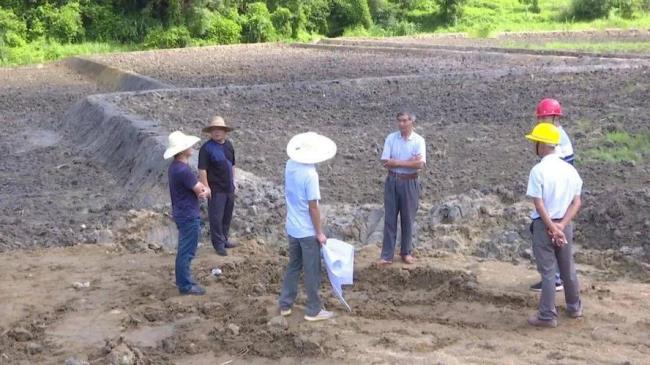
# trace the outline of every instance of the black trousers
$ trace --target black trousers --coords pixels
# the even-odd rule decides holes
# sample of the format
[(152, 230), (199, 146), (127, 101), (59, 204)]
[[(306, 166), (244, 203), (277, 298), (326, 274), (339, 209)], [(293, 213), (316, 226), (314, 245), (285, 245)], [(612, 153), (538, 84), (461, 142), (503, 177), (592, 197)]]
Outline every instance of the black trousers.
[(215, 249), (224, 248), (228, 241), (230, 225), (231, 224), (234, 208), (234, 202), (235, 198), (233, 193), (220, 193), (212, 191), (212, 198), (208, 200), (208, 212), (210, 224), (211, 241), (213, 246)]

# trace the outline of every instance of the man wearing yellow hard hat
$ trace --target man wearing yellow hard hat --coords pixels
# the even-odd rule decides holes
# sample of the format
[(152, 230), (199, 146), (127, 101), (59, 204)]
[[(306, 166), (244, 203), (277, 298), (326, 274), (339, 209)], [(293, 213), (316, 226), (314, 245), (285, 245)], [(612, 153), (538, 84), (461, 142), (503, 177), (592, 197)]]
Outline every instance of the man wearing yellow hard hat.
[(576, 271), (572, 250), (573, 240), (573, 227), (571, 223), (581, 206), (581, 198), (582, 180), (574, 167), (561, 159), (554, 149), (560, 142), (560, 130), (552, 123), (540, 123), (525, 137), (535, 143), (534, 148), (541, 161), (532, 168), (530, 172), (526, 195), (533, 199), (535, 210), (532, 215), (531, 231), (533, 235), (533, 250), (538, 270), (542, 277), (542, 286), (539, 311), (527, 320), (530, 325), (538, 327), (557, 327), (557, 312), (555, 306), (555, 275), (557, 266), (563, 283), (568, 317), (576, 319), (582, 317), (582, 308)]

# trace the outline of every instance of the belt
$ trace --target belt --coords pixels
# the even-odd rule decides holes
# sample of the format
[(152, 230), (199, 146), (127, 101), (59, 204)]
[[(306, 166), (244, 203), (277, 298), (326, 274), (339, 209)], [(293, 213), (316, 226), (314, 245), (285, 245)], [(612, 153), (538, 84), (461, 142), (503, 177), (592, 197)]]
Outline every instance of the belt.
[(396, 173), (392, 171), (389, 171), (388, 174), (390, 176), (395, 177), (399, 179), (406, 180), (414, 180), (418, 178), (418, 174), (416, 173), (408, 174), (404, 174)]
[[(562, 221), (561, 217), (560, 219), (550, 219), (554, 222), (560, 222)], [(536, 221), (541, 220), (541, 217), (537, 217), (539, 218), (534, 218), (533, 221)]]

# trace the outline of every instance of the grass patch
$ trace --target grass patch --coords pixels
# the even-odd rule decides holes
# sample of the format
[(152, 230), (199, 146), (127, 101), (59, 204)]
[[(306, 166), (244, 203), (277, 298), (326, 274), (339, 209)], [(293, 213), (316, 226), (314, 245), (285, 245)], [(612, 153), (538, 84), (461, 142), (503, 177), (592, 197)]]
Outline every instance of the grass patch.
[(631, 42), (623, 41), (581, 42), (551, 42), (540, 44), (534, 44), (523, 42), (510, 42), (504, 43), (504, 47), (548, 50), (568, 50), (589, 52), (598, 53), (625, 53), (650, 54), (650, 41)]
[(29, 64), (34, 64), (57, 60), (63, 58), (70, 56), (132, 51), (142, 49), (138, 46), (107, 43), (90, 42), (77, 44), (60, 44), (60, 43), (41, 40), (20, 47), (12, 48), (6, 47), (0, 48), (0, 66), (15, 66)]
[(637, 11), (632, 19), (625, 19), (621, 17), (613, 10), (607, 18), (590, 21), (578, 21), (566, 18), (571, 5), (571, 0), (540, 1), (540, 12), (536, 13), (529, 11), (527, 6), (523, 4), (518, 0), (468, 0), (463, 9), (463, 14), (456, 25), (449, 27), (438, 28), (436, 32), (466, 32), (471, 35), (479, 37), (485, 37), (487, 33), (535, 31), (564, 31), (587, 30), (603, 30), (609, 28), (618, 28), (622, 29), (635, 28), (650, 28), (650, 13)]
[(597, 142), (596, 146), (585, 150), (582, 155), (587, 159), (609, 162), (617, 162), (626, 161), (643, 162), (644, 156), (650, 154), (650, 133), (631, 134), (623, 131), (615, 131), (608, 133)]

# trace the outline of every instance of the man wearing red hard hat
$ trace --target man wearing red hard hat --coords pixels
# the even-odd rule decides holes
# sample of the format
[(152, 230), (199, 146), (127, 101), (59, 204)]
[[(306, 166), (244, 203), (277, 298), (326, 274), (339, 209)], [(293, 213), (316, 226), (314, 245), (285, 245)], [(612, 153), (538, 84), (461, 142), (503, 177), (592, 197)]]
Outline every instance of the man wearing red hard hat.
[[(571, 141), (568, 135), (560, 124), (560, 118), (564, 116), (561, 105), (556, 99), (548, 98), (543, 98), (538, 104), (536, 108), (537, 123), (545, 122), (553, 124), (559, 129), (560, 135), (560, 141), (555, 150), (555, 154), (568, 163), (574, 166), (574, 153)], [(563, 291), (564, 287), (558, 271), (556, 274), (556, 291)], [(542, 288), (542, 282), (540, 281), (529, 288), (533, 291), (541, 292)]]

